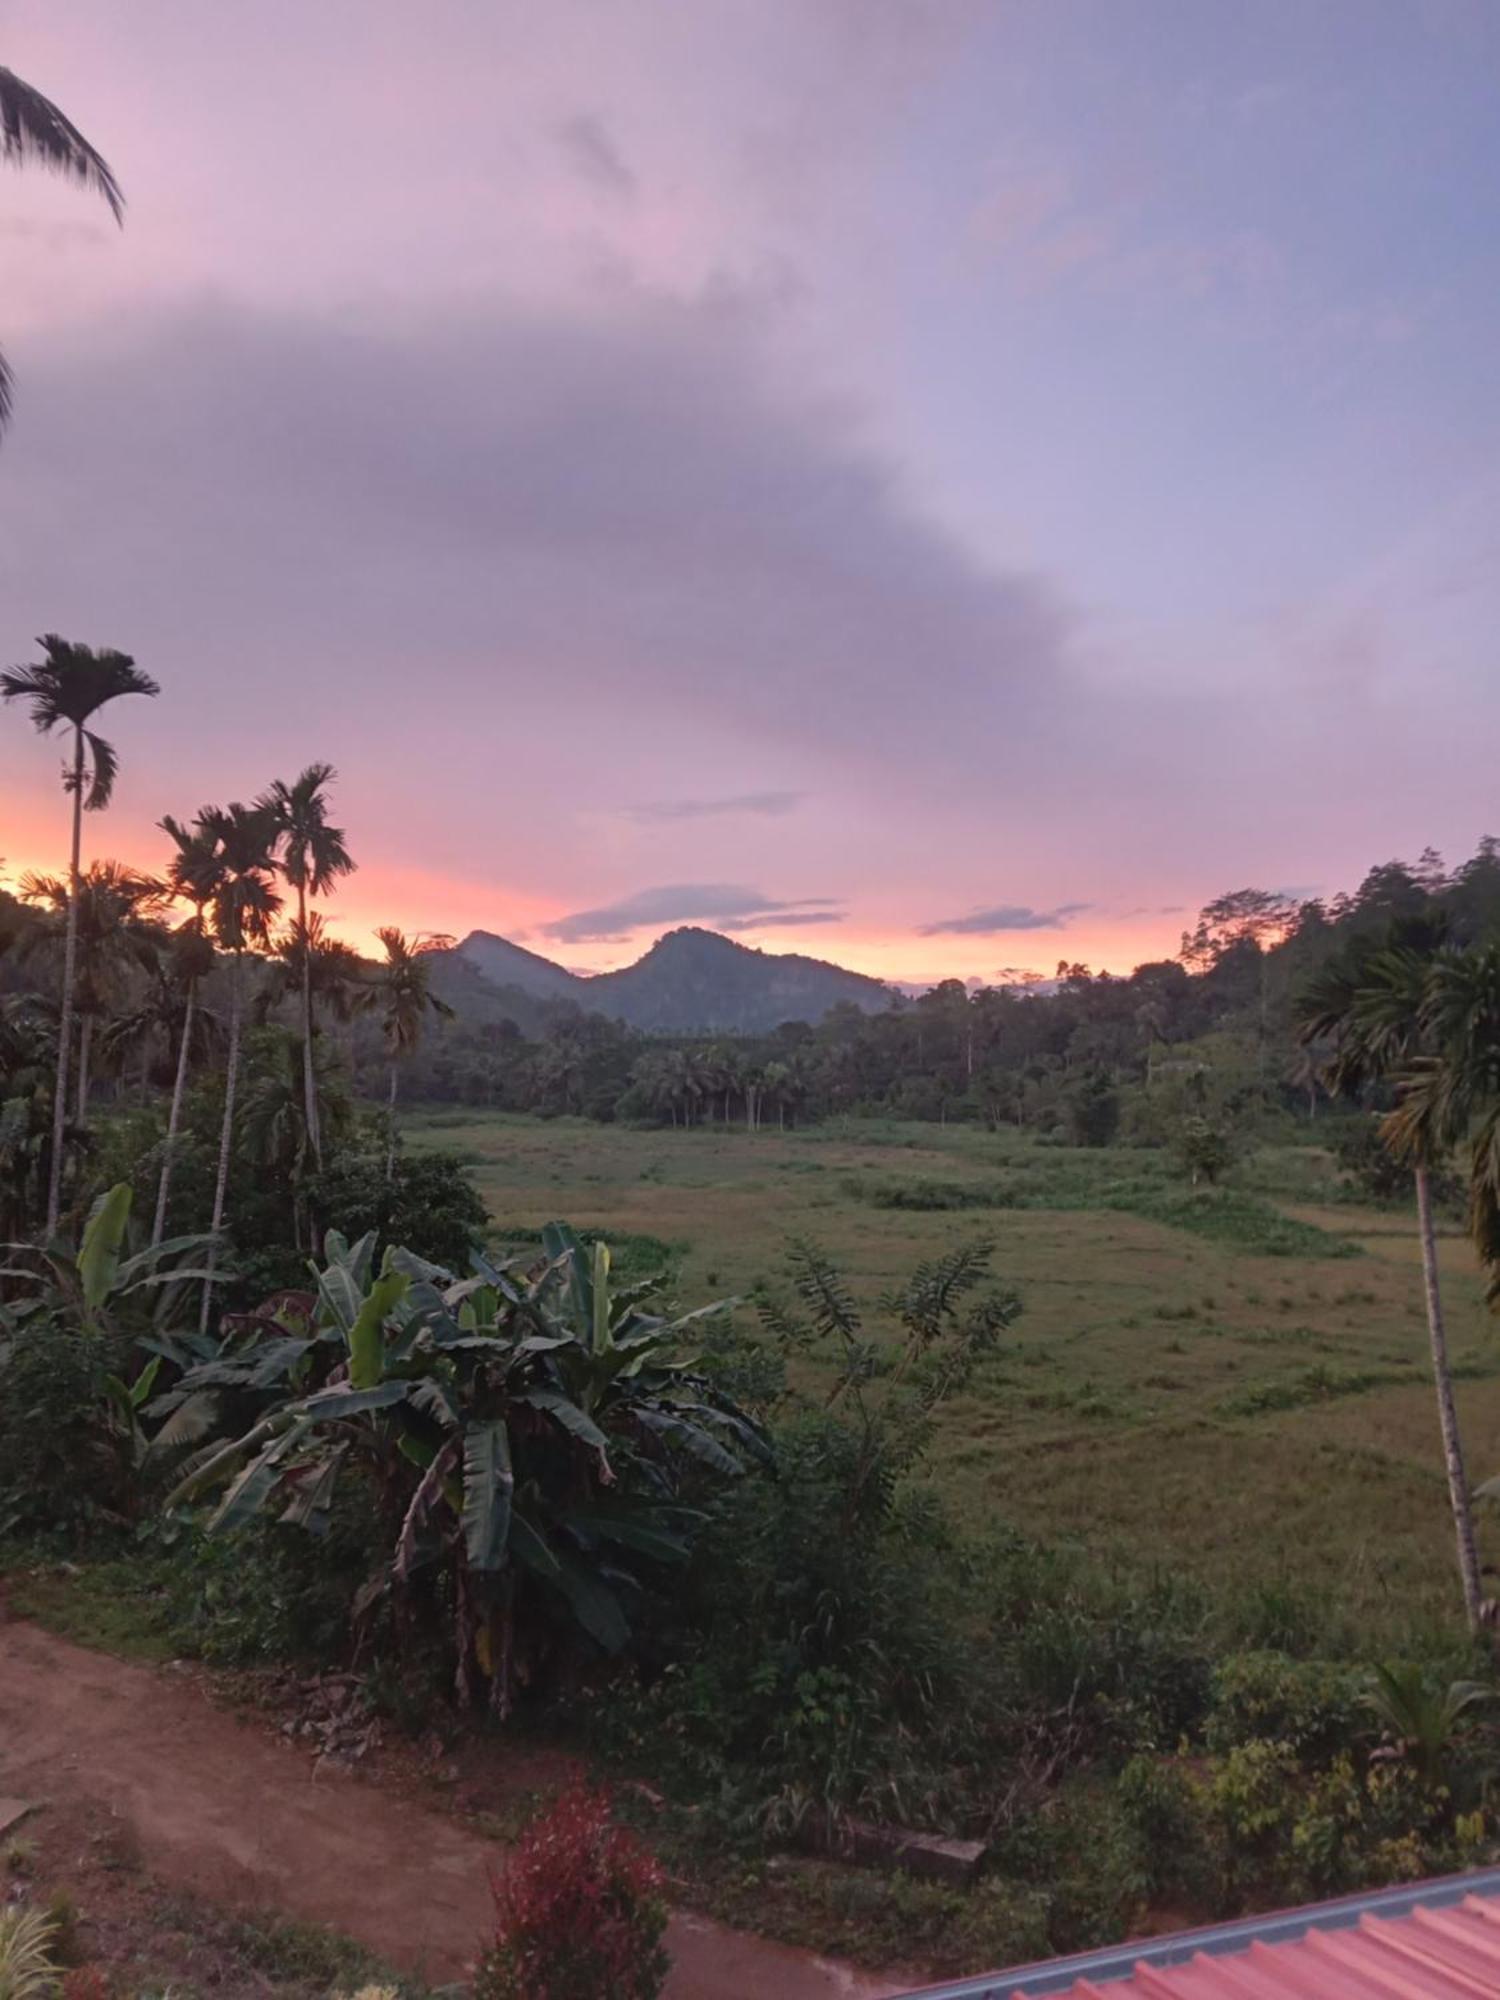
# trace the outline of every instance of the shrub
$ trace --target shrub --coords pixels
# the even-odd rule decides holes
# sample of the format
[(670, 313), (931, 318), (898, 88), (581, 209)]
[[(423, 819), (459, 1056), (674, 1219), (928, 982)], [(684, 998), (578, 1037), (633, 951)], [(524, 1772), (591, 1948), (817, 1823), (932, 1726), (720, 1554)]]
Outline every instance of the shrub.
[(52, 1531), (72, 1539), (111, 1515), (119, 1517), (123, 1500), (117, 1455), (101, 1413), (105, 1374), (114, 1358), (104, 1338), (67, 1327), (60, 1319), (43, 1313), (30, 1318), (7, 1345), (0, 1334), (0, 1531)]
[(383, 1157), (370, 1149), (340, 1153), (310, 1187), (308, 1201), (325, 1226), (334, 1228), (352, 1240), (372, 1229), (383, 1243), (400, 1243), (420, 1256), (461, 1274), (468, 1270), (471, 1251), (483, 1241), (488, 1224), (486, 1207), (462, 1159), (454, 1152), (432, 1151), (398, 1156), (388, 1178)]
[(1180, 1165), (1195, 1187), (1201, 1183), (1214, 1186), (1235, 1160), (1233, 1139), (1225, 1128), (1200, 1115), (1184, 1117), (1173, 1137), (1173, 1151)]
[(659, 1995), (670, 1962), (662, 1942), (667, 1921), (662, 1870), (630, 1832), (612, 1823), (607, 1795), (579, 1784), (563, 1795), (524, 1835), (503, 1873), (494, 1879), (496, 1936), (479, 1963), (473, 1989), (475, 2000), (647, 2000)]
[(379, 1563), (381, 1522), (368, 1485), (355, 1485), (336, 1496), (323, 1532), (313, 1536), (281, 1521), (257, 1520), (230, 1541), (190, 1529), (178, 1536), (168, 1576), (174, 1643), (217, 1666), (302, 1661), (318, 1666), (340, 1659), (347, 1651), (352, 1599)]
[(1195, 1902), (1204, 1891), (1204, 1832), (1200, 1800), (1192, 1781), (1179, 1763), (1139, 1754), (1126, 1764), (1117, 1783), (1118, 1806), (1140, 1844), (1147, 1894), (1153, 1899), (1185, 1895)]
[(1360, 1674), (1324, 1660), (1295, 1660), (1281, 1652), (1263, 1651), (1230, 1655), (1214, 1671), (1212, 1705), (1206, 1732), (1209, 1748), (1224, 1752), (1255, 1741), (1289, 1745), (1304, 1765), (1325, 1764), (1349, 1746), (1362, 1727), (1369, 1728)]

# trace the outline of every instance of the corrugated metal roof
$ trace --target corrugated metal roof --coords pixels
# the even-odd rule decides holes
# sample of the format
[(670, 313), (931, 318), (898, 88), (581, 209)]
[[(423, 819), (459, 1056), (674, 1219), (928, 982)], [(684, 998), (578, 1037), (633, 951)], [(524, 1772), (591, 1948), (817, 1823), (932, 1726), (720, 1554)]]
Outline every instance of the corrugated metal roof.
[(989, 1975), (912, 1996), (911, 2000), (1089, 2000), (1500, 2000), (1500, 1869), (1398, 1888)]

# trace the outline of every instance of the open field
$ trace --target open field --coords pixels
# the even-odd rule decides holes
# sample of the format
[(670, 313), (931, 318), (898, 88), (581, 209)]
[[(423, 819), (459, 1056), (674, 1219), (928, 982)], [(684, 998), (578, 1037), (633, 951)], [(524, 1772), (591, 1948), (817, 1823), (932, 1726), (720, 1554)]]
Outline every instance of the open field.
[[(1046, 1147), (1017, 1134), (855, 1120), (796, 1132), (660, 1131), (445, 1111), (411, 1117), (408, 1143), (456, 1148), (471, 1162), (495, 1219), (497, 1241), (558, 1216), (608, 1235), (656, 1237), (671, 1247), (675, 1292), (689, 1304), (775, 1280), (788, 1236), (809, 1235), (840, 1261), (865, 1304), (924, 1257), (978, 1236), (995, 1243), (995, 1276), (1019, 1288), (1027, 1308), (1012, 1340), (945, 1414), (935, 1476), (970, 1527), (1075, 1541), (1134, 1570), (1162, 1568), (1200, 1580), (1235, 1611), (1251, 1641), (1306, 1615), (1357, 1650), (1452, 1613), (1455, 1591), (1414, 1234), (1404, 1214), (1344, 1202), (1329, 1155), (1312, 1146), (1265, 1148), (1242, 1164), (1224, 1193), (1193, 1196), (1159, 1154), (1116, 1147), (1095, 1153)], [(1465, 1240), (1453, 1229), (1442, 1241), (1450, 1336), (1473, 1478), (1500, 1472), (1500, 1351)], [(1500, 1525), (1485, 1523), (1489, 1559), (1500, 1562)]]

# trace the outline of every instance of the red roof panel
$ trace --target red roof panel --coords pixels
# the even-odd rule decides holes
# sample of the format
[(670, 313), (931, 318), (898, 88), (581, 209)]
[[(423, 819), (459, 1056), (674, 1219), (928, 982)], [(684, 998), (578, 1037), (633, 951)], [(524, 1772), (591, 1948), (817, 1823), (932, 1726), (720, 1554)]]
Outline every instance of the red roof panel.
[[(1242, 1951), (1200, 1952), (1182, 1963), (1164, 1965), (1139, 1962), (1126, 1977), (1097, 1982), (1083, 1977), (1061, 1992), (1058, 2000), (1500, 2000), (1500, 1905), (1493, 1899), (1472, 1894), (1456, 1904), (1436, 1909), (1419, 1907), (1395, 1918), (1366, 1913), (1353, 1927), (1309, 1930), (1297, 1939), (1271, 1944), (1255, 1938)], [(1025, 2000), (1026, 1987), (1008, 1989), (1014, 2000)]]

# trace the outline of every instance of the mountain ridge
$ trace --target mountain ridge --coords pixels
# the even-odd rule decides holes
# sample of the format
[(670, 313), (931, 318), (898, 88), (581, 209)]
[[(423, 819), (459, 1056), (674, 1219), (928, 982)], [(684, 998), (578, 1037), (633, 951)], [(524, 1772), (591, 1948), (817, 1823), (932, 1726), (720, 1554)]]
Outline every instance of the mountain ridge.
[(807, 954), (766, 952), (710, 930), (687, 925), (664, 933), (631, 965), (591, 976), (576, 973), (495, 933), (474, 929), (454, 948), (453, 955), (494, 985), (515, 988), (537, 1001), (569, 1000), (586, 1011), (608, 1015), (637, 1028), (658, 1032), (765, 1033), (787, 1020), (820, 1021), (832, 1007), (848, 1002), (866, 1011), (882, 1011), (892, 1003), (892, 990), (881, 981)]

